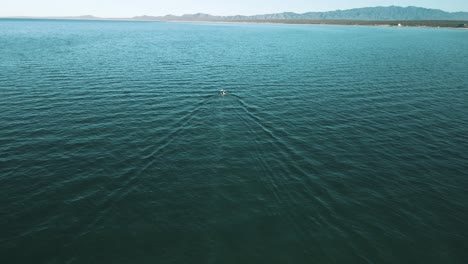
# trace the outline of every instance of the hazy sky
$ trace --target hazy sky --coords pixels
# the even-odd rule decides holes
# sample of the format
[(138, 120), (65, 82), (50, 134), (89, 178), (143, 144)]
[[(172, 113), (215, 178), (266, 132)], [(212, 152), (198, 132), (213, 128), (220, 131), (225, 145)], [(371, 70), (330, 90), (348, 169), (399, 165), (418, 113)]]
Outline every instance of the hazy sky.
[(139, 15), (155, 15), (195, 13), (201, 12), (217, 15), (231, 15), (240, 14), (247, 15), (271, 13), (289, 11), (301, 13), (312, 11), (327, 11), (339, 9), (346, 9), (359, 7), (396, 5), (401, 6), (416, 6), (440, 9), (448, 11), (468, 11), (468, 0), (354, 0), (0, 0), (0, 16), (65, 16), (92, 15), (106, 17), (129, 17)]

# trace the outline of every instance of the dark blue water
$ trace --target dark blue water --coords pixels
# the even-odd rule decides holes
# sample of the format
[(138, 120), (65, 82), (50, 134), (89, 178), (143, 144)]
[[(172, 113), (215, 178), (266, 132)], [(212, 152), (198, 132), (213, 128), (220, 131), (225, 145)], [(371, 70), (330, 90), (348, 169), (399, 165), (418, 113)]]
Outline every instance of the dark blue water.
[[(0, 263), (468, 263), (468, 30), (288, 25), (196, 24), (144, 22), (110, 22), (31, 20), (0, 20)], [(219, 96), (219, 89), (227, 89), (227, 96)]]

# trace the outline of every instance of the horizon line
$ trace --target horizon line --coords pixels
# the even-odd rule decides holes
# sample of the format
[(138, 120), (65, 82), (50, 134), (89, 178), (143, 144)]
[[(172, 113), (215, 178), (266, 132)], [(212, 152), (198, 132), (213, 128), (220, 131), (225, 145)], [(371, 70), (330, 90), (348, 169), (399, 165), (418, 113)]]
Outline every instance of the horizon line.
[(286, 11), (270, 13), (262, 13), (251, 15), (244, 15), (240, 14), (230, 15), (219, 15), (207, 13), (199, 12), (190, 13), (186, 13), (179, 15), (171, 14), (171, 13), (163, 15), (150, 15), (144, 14), (136, 15), (125, 17), (116, 17), (98, 16), (90, 14), (80, 15), (63, 15), (41, 16), (28, 15), (14, 16), (0, 16), (0, 18), (72, 18), (91, 17), (99, 19), (133, 19), (139, 17), (157, 17), (176, 16), (178, 17), (188, 15), (193, 15), (202, 14), (217, 17), (226, 17), (243, 16), (248, 17), (253, 16), (266, 15), (286, 13), (302, 14), (313, 13), (321, 13), (342, 11), (367, 8), (390, 7), (395, 7), (408, 8), (413, 7), (431, 10), (439, 10), (448, 13), (468, 13), (468, 11), (447, 11), (442, 9), (432, 8), (414, 6), (410, 5), (406, 6), (388, 5), (390, 6), (375, 6), (361, 7), (345, 9), (339, 9), (324, 11), (310, 11), (302, 12)]

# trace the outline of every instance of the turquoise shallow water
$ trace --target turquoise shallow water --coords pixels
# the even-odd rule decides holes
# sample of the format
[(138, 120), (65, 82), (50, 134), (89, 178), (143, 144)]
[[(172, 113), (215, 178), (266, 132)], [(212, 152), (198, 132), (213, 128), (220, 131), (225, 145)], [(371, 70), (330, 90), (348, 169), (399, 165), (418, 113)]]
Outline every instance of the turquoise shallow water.
[[(186, 24), (182, 23), (26, 20), (0, 20), (0, 263), (468, 263), (468, 32), (460, 30), (327, 26), (222, 24)], [(224, 87), (229, 94), (221, 98), (217, 92)]]

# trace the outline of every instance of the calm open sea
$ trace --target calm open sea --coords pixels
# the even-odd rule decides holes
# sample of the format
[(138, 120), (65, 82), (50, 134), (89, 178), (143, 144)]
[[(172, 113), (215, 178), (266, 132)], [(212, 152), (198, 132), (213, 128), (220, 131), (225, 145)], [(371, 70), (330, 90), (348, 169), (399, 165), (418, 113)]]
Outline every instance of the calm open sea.
[[(400, 263), (468, 263), (468, 30), (331, 26), (42, 20), (2, 19), (0, 23), (0, 263)], [(227, 89), (227, 96), (219, 96), (219, 89)]]

